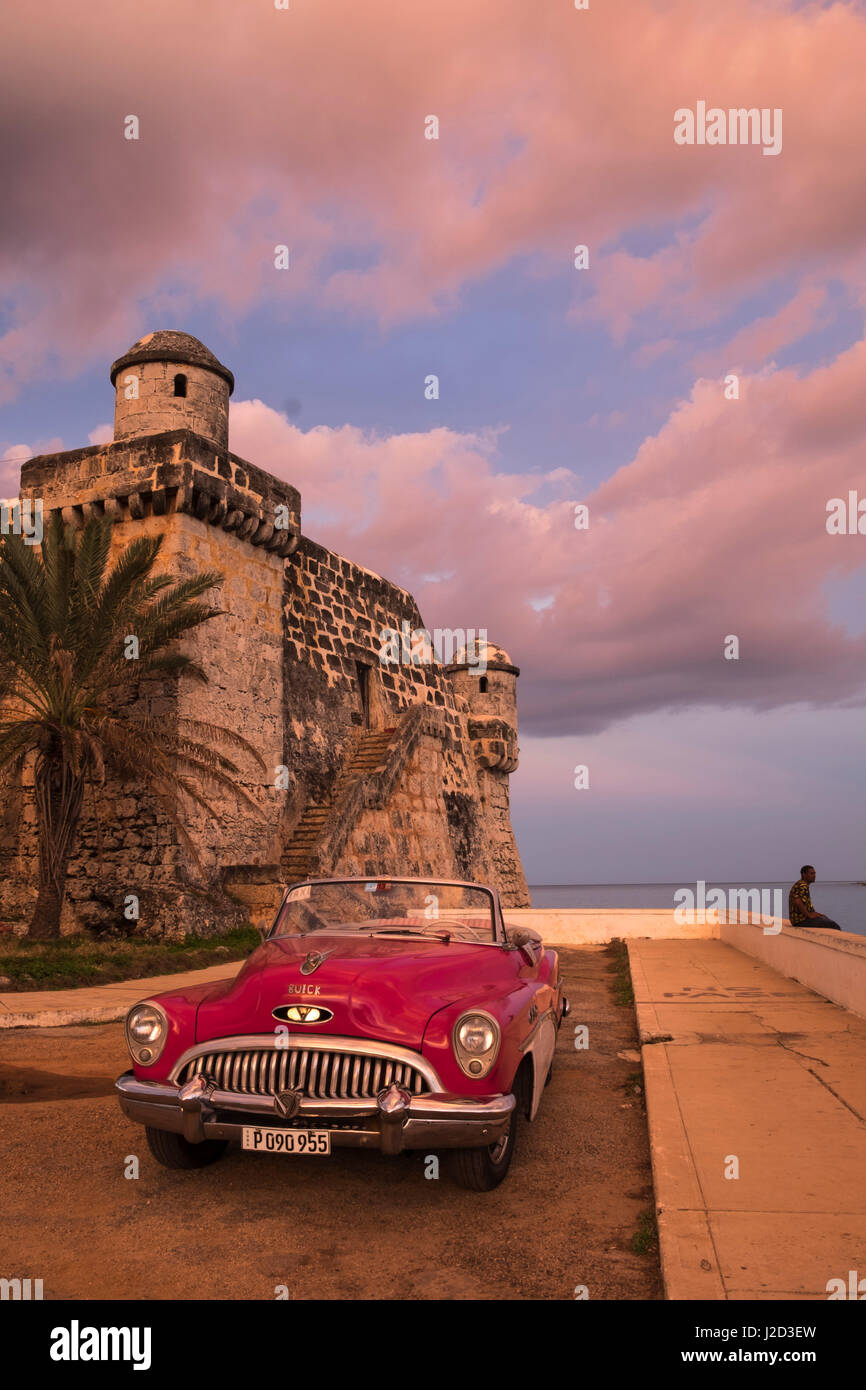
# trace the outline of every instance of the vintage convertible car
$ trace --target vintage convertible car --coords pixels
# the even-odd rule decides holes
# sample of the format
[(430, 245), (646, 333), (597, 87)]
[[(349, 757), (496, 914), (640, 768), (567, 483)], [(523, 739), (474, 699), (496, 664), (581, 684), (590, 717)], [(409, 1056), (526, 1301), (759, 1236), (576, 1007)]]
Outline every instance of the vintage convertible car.
[(477, 1191), (489, 1190), (501, 1182), (510, 1167), (519, 1115), (532, 1121), (551, 1073), (557, 1030), (569, 1007), (560, 983), (558, 958), (533, 931), (506, 930), (497, 893), (481, 884), (400, 878), (311, 880), (288, 888), (272, 926), (234, 979), (166, 992), (137, 1004), (126, 1017), (126, 1036), (134, 1067), (115, 1082), (122, 1108), (129, 1118), (144, 1125), (153, 1156), (169, 1168), (196, 1168), (219, 1159), (232, 1139), (259, 1153), (325, 1155), (338, 1146), (375, 1147), (385, 1153), (448, 1150), (456, 1180)]

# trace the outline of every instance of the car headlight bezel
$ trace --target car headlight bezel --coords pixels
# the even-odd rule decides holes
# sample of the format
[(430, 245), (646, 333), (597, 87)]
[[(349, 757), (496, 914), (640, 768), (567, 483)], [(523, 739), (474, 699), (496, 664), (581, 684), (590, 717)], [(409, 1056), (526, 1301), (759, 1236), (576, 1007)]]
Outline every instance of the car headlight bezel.
[[(476, 1008), (463, 1011), (455, 1022), (452, 1032), (452, 1050), (463, 1073), (472, 1080), (478, 1080), (488, 1075), (495, 1065), (499, 1054), (502, 1036), (500, 1025), (493, 1015), (483, 1009)], [(492, 1039), (488, 1047), (475, 1047), (465, 1046), (463, 1033), (474, 1025), (479, 1031), (488, 1029)]]
[[(127, 1048), (134, 1062), (142, 1066), (151, 1066), (158, 1060), (165, 1046), (169, 1031), (167, 1015), (162, 1007), (152, 1000), (143, 1000), (134, 1005), (127, 1013), (125, 1023), (125, 1033)], [(147, 1015), (151, 1015), (151, 1029), (153, 1036), (134, 1037), (132, 1029), (135, 1022), (143, 1022)]]

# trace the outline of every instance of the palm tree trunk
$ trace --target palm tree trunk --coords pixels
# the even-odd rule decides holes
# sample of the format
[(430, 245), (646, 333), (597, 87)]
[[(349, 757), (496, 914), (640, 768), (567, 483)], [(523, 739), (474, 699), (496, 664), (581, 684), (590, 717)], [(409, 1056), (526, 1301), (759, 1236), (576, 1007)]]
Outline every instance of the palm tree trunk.
[(36, 905), (26, 933), (29, 939), (54, 939), (59, 936), (60, 920), (65, 893), (59, 893), (54, 882), (50, 880), (40, 884)]
[(35, 793), (39, 848), (39, 892), (27, 935), (35, 939), (51, 939), (59, 936), (61, 914), (65, 895), (68, 866), (74, 844), (81, 812), (84, 789), (84, 773), (74, 771), (65, 758), (39, 755), (35, 770)]

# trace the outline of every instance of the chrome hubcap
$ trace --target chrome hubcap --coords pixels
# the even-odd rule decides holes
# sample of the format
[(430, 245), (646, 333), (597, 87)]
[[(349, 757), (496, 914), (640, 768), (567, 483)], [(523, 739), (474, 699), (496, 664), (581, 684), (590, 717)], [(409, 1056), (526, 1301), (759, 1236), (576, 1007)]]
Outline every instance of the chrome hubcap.
[(501, 1161), (505, 1154), (510, 1140), (510, 1124), (509, 1129), (497, 1143), (490, 1146), (489, 1151), (490, 1158), (493, 1163), (497, 1163)]

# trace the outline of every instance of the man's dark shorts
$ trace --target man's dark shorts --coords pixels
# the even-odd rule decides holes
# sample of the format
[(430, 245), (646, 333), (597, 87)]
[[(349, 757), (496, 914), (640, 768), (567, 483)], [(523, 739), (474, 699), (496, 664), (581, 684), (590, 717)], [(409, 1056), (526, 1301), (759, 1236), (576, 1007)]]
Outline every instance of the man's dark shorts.
[(828, 929), (843, 930), (836, 921), (826, 918), (822, 918), (814, 921), (809, 920), (795, 924), (797, 927), (806, 929), (810, 928), (815, 929)]

